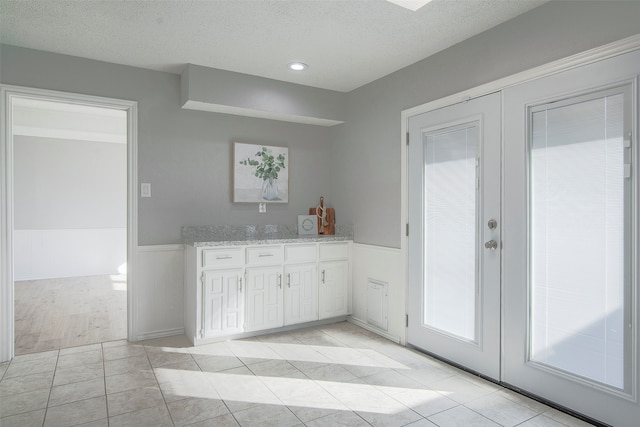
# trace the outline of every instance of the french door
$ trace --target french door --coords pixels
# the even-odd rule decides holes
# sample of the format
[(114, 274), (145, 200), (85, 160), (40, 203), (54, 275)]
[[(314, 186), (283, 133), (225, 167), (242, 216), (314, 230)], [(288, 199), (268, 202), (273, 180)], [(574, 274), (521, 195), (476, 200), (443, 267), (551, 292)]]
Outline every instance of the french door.
[(504, 122), (503, 285), (503, 360), (501, 378), (503, 382), (560, 404), (575, 411), (615, 426), (637, 426), (640, 419), (638, 400), (638, 280), (636, 272), (638, 261), (638, 218), (637, 141), (634, 126), (638, 119), (637, 100), (637, 76), (640, 72), (640, 52), (634, 52), (504, 90)]
[(409, 118), (408, 180), (409, 184), (409, 254), (408, 343), (508, 385), (613, 426), (637, 426), (640, 419), (638, 309), (640, 302), (637, 271), (640, 224), (637, 169), (638, 77), (640, 73), (640, 50), (504, 89), (497, 93)]
[(494, 93), (483, 97), (413, 117), (409, 120), (409, 221), (411, 228), (409, 244), (410, 303), (408, 324), (408, 343), (468, 368), (498, 381), (500, 370), (500, 101), (500, 93)]

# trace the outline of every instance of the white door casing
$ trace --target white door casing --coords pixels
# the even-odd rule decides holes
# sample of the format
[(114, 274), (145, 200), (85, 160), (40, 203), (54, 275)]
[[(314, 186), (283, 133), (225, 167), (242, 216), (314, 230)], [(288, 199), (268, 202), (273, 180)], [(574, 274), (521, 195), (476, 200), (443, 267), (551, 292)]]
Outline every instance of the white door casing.
[(117, 109), (126, 111), (127, 119), (127, 284), (128, 339), (136, 342), (138, 334), (136, 280), (136, 258), (138, 242), (137, 220), (137, 102), (56, 91), (6, 85), (0, 85), (1, 103), (0, 126), (0, 156), (2, 160), (0, 178), (0, 251), (0, 362), (10, 360), (14, 355), (14, 296), (13, 285), (14, 281), (13, 262), (13, 150), (12, 103), (15, 98), (27, 98), (87, 105), (96, 107)]

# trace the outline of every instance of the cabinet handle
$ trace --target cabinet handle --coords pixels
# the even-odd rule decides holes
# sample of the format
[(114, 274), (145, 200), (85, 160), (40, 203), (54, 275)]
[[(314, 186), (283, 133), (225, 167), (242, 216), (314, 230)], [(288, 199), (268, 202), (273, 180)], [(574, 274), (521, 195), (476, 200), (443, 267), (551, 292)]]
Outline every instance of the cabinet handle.
[(242, 292), (242, 277), (240, 277), (239, 280), (239, 292)]
[(289, 272), (287, 275), (287, 282), (288, 282), (287, 284), (290, 289), (291, 285), (291, 276)]
[(323, 270), (322, 271), (322, 283), (325, 284), (325, 272), (327, 271)]
[(268, 254), (259, 254), (258, 256), (259, 258), (266, 257), (271, 257), (275, 255), (271, 253), (266, 253)]
[(281, 290), (282, 288), (282, 276), (280, 273), (278, 276), (278, 285)]
[(225, 256), (218, 256), (217, 255), (216, 260), (218, 260), (232, 259), (232, 256), (228, 256), (229, 255)]

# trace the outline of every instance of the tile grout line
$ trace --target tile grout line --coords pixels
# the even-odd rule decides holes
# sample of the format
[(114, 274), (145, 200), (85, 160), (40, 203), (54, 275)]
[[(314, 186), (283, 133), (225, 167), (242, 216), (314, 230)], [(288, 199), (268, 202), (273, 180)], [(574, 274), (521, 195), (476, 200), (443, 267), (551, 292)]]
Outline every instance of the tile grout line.
[(107, 426), (109, 426), (110, 422), (108, 395), (107, 390), (106, 369), (105, 362), (106, 364), (104, 350), (105, 350), (104, 346), (104, 342), (100, 343), (100, 344), (102, 360), (103, 376), (104, 392), (105, 399), (106, 413)]
[[(284, 403), (262, 379), (261, 377), (255, 374), (248, 364), (247, 364), (230, 348), (232, 353), (249, 371), (255, 377), (271, 392), (282, 405), (284, 407), (302, 424), (306, 424)], [(258, 343), (259, 342), (279, 356), (279, 354), (272, 349), (268, 344), (263, 342), (258, 339)], [(235, 421), (240, 425), (241, 425), (234, 413), (229, 410)], [(285, 360), (283, 359), (267, 359), (270, 360)], [(262, 363), (261, 361), (256, 363)], [(226, 404), (222, 398), (222, 401)], [(241, 410), (236, 412), (242, 412)], [(247, 410), (252, 408), (248, 408)]]
[(44, 427), (47, 417), (51, 395), (53, 390), (56, 372), (57, 372), (60, 355), (60, 349), (58, 349), (57, 352), (56, 358), (56, 362), (54, 367), (53, 374), (51, 381), (51, 385), (49, 389), (49, 392), (45, 406), (45, 410), (44, 415), (42, 421), (42, 426)]
[[(152, 365), (146, 345), (142, 344), (145, 353), (145, 357), (146, 357), (152, 372), (158, 388), (161, 394), (163, 402), (164, 402), (165, 408), (168, 414), (172, 424), (174, 426), (176, 425), (170, 410), (164, 394), (160, 386), (156, 372), (156, 368)], [(194, 361), (195, 363), (195, 358)]]
[[(211, 386), (219, 397), (222, 403), (237, 424), (240, 425), (239, 421), (238, 421), (226, 402), (219, 393), (217, 389), (207, 379), (207, 383), (211, 385)], [(189, 352), (194, 362), (198, 367), (202, 373), (206, 375), (208, 371), (204, 371), (198, 362), (190, 351)], [(248, 368), (240, 358), (235, 355), (231, 349), (229, 349), (234, 355), (244, 366)], [(224, 371), (215, 371), (218, 372), (225, 372)], [(164, 399), (164, 394), (163, 397)]]

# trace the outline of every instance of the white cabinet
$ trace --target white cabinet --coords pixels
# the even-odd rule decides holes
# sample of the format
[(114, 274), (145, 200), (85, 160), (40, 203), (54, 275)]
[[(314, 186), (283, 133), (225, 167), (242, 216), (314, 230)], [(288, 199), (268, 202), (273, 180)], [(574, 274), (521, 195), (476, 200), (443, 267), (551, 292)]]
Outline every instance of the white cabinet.
[(349, 313), (348, 296), (348, 290), (349, 264), (347, 260), (341, 261), (322, 262), (319, 264), (320, 276), (320, 282), (318, 286), (319, 300), (319, 319), (323, 319), (346, 315)]
[(263, 267), (247, 268), (246, 273), (247, 284), (246, 327), (246, 331), (253, 331), (280, 327), (284, 324), (282, 274), (282, 266), (273, 266), (271, 267)]
[(319, 299), (319, 319), (323, 319), (341, 316), (349, 314), (349, 264), (348, 260), (349, 254), (349, 244), (344, 242), (338, 243), (328, 243), (319, 245), (319, 283), (318, 287)]
[[(285, 245), (284, 248), (247, 248), (247, 267), (246, 272), (247, 290), (246, 331), (252, 331), (270, 329), (298, 323), (308, 322), (318, 320), (317, 277), (317, 252), (316, 245)], [(250, 265), (273, 263), (272, 267), (254, 267)], [(302, 260), (308, 262), (299, 264)]]
[(281, 246), (259, 246), (246, 248), (247, 256), (247, 265), (277, 265), (282, 264), (284, 257), (284, 248)]
[(349, 301), (350, 267), (349, 260), (350, 242), (307, 242), (263, 245), (240, 245), (224, 247), (186, 247), (185, 276), (185, 333), (195, 345), (217, 341), (226, 337), (264, 330), (269, 331), (285, 326), (349, 315), (350, 305)]
[(317, 274), (317, 267), (316, 263), (309, 263), (307, 264), (297, 264), (287, 265), (284, 267), (286, 286), (284, 290), (284, 324), (288, 325), (318, 320), (318, 297)]
[(216, 269), (241, 266), (244, 266), (244, 258), (242, 248), (223, 248), (219, 249), (210, 249), (202, 250), (201, 256), (203, 269)]
[(244, 316), (244, 298), (242, 285), (243, 269), (234, 269), (232, 270), (218, 270), (206, 271), (202, 273), (202, 300), (203, 326), (202, 334), (204, 338), (217, 335), (243, 332)]

